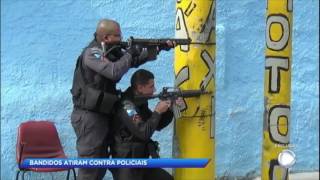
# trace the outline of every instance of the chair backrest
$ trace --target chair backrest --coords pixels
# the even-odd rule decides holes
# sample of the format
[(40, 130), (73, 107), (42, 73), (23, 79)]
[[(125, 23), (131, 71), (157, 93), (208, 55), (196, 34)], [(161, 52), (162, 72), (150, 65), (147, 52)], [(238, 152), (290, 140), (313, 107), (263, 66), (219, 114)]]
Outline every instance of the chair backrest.
[(28, 121), (20, 124), (18, 131), (16, 149), (16, 158), (19, 165), (25, 158), (64, 158), (66, 157), (62, 148), (58, 134), (55, 126), (53, 122), (47, 121)]

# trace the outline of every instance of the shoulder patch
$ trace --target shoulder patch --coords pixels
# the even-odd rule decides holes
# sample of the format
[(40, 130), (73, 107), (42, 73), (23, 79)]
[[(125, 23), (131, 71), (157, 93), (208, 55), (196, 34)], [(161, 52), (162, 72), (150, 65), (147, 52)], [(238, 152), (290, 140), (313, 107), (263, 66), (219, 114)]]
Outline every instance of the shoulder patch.
[(98, 48), (95, 47), (90, 49), (92, 55), (96, 58), (98, 59), (96, 60), (100, 60), (102, 55), (102, 50), (101, 50)]
[(102, 56), (98, 53), (94, 53), (93, 55), (98, 59), (102, 58), (100, 57)]
[(123, 100), (123, 104), (122, 102), (124, 110), (127, 112), (128, 116), (131, 116), (129, 117), (136, 115), (137, 115), (137, 113), (135, 109), (135, 105), (130, 101), (125, 100), (124, 102)]

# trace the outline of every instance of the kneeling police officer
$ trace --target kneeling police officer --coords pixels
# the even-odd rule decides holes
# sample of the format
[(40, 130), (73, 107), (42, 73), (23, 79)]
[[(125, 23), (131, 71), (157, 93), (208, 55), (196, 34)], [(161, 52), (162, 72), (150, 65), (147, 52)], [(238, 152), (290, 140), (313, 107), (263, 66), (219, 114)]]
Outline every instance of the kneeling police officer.
[[(123, 93), (121, 104), (116, 113), (113, 126), (114, 131), (114, 142), (111, 147), (112, 158), (150, 158), (148, 157), (159, 158), (157, 142), (152, 141), (151, 137), (156, 130), (160, 130), (167, 126), (172, 121), (173, 115), (172, 111), (169, 108), (171, 104), (170, 100), (166, 101), (161, 101), (160, 100), (152, 112), (148, 107), (148, 103), (147, 99), (138, 99), (134, 97), (137, 95), (151, 95), (155, 92), (154, 79), (154, 75), (150, 72), (141, 68), (134, 73), (131, 79), (131, 86)], [(173, 178), (168, 172), (160, 168), (121, 168), (113, 170), (113, 174), (114, 180), (158, 180), (172, 180)]]

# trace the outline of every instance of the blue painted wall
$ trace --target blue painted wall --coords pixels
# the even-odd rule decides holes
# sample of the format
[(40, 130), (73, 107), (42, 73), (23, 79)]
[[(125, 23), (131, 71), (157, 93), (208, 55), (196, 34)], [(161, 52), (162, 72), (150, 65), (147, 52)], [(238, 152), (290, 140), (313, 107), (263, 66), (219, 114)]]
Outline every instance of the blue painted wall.
[[(71, 100), (69, 91), (71, 84), (75, 61), (82, 49), (91, 40), (97, 21), (101, 18), (111, 18), (120, 22), (125, 39), (130, 36), (155, 38), (174, 37), (175, 1), (159, 0), (86, 0), (77, 1), (65, 0), (1, 0), (1, 180), (13, 179), (17, 167), (15, 161), (15, 145), (17, 128), (20, 123), (29, 119), (50, 119), (54, 121), (57, 127), (65, 150), (68, 156), (76, 158), (75, 143), (75, 136), (70, 123)], [(266, 2), (253, 0), (240, 1), (236, 0), (217, 0), (217, 66), (216, 137), (217, 175), (242, 176), (258, 175), (260, 171), (263, 111), (263, 87), (265, 35), (265, 6)], [(297, 162), (292, 171), (296, 172), (319, 171), (319, 62), (319, 0), (294, 0), (294, 10), (292, 82), (292, 92), (291, 145), (297, 156)], [(174, 81), (173, 64), (173, 51), (161, 53), (157, 61), (145, 65), (142, 67), (155, 72), (158, 89), (163, 86), (172, 86)], [(162, 157), (171, 157), (171, 151), (172, 125), (162, 132), (155, 134), (154, 138), (159, 140), (162, 145), (161, 151)], [(123, 89), (128, 86), (129, 78), (134, 71), (130, 70), (120, 83), (118, 87)], [(32, 178), (37, 175), (31, 174)]]

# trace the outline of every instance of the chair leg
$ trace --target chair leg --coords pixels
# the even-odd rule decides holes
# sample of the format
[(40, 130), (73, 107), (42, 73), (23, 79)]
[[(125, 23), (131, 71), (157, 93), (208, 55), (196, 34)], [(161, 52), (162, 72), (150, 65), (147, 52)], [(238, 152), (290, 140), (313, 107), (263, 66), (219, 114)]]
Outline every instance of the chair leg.
[(70, 168), (67, 172), (67, 178), (65, 179), (69, 180), (70, 170)]
[(72, 168), (73, 176), (74, 176), (74, 180), (76, 180), (77, 179), (75, 170), (76, 169)]
[(25, 176), (26, 171), (22, 171), (22, 180), (24, 180), (24, 174)]
[(16, 180), (20, 179), (19, 178), (20, 172), (22, 171), (18, 170), (16, 174)]

